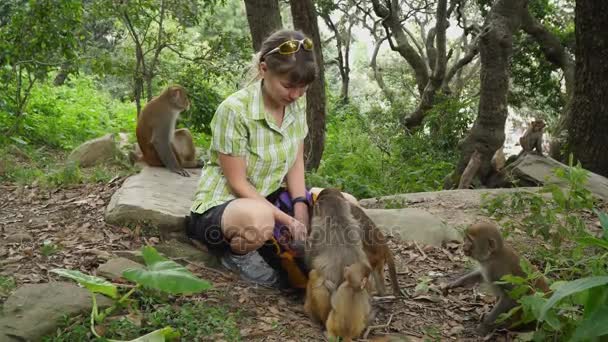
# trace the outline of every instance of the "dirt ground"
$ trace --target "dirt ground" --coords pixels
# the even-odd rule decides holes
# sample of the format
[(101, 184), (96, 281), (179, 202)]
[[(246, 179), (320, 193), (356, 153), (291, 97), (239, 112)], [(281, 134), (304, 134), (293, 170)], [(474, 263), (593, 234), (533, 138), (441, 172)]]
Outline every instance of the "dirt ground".
[[(60, 278), (47, 271), (55, 267), (75, 269), (91, 274), (117, 250), (135, 250), (146, 244), (154, 245), (160, 242), (160, 237), (123, 227), (106, 224), (103, 217), (104, 210), (114, 191), (118, 189), (124, 179), (119, 177), (105, 184), (90, 184), (66, 189), (51, 191), (36, 187), (26, 187), (10, 184), (0, 184), (0, 275), (14, 277), (17, 284), (49, 282)], [(399, 280), (404, 296), (396, 299), (392, 297), (376, 299), (374, 303), (375, 318), (362, 340), (392, 334), (406, 337), (413, 341), (424, 340), (437, 340), (480, 341), (485, 339), (474, 335), (473, 331), (482, 313), (490, 309), (495, 298), (483, 294), (478, 288), (455, 291), (444, 297), (439, 290), (440, 283), (463, 273), (470, 264), (463, 255), (458, 244), (452, 244), (439, 248), (390, 240), (390, 246), (395, 255)], [(239, 326), (243, 340), (266, 341), (321, 341), (325, 339), (320, 327), (309, 320), (303, 312), (303, 298), (257, 287), (238, 281), (235, 276), (224, 272), (198, 268), (190, 264), (191, 271), (212, 282), (215, 288), (203, 296), (182, 298), (181, 301), (198, 300), (224, 305), (243, 313)], [(473, 209), (458, 207), (459, 203), (442, 203), (434, 205), (426, 203), (418, 205), (436, 213), (443, 212), (446, 220), (457, 218), (459, 211)], [(513, 336), (502, 331), (485, 340), (511, 340)], [(211, 340), (221, 340), (221, 336), (213, 336)], [(0, 300), (6, 300), (6, 293)]]

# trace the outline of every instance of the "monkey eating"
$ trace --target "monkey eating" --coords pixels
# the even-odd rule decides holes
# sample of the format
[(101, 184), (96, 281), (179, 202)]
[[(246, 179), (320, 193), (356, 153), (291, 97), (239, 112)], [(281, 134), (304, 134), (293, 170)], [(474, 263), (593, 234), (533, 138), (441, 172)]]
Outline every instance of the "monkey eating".
[[(498, 302), (490, 312), (483, 319), (481, 323), (477, 328), (478, 333), (485, 335), (494, 329), (496, 320), (500, 314), (507, 312), (517, 305), (516, 301), (508, 296), (508, 292), (510, 288), (509, 284), (498, 285), (494, 283), (507, 274), (523, 277), (527, 277), (520, 265), (520, 258), (513, 248), (504, 243), (503, 239), (496, 225), (485, 222), (481, 222), (472, 225), (466, 229), (463, 248), (464, 254), (478, 261), (480, 267), (450, 283), (445, 286), (444, 290), (472, 285), (484, 281), (488, 283), (498, 298)], [(533, 285), (545, 293), (550, 291), (544, 278), (540, 276)]]
[(373, 286), (379, 295), (386, 295), (386, 290), (384, 279), (384, 266), (388, 264), (388, 268), (393, 294), (398, 297), (401, 296), (394, 260), (392, 253), (388, 247), (385, 236), (372, 220), (368, 216), (363, 209), (352, 203), (347, 201), (343, 195), (338, 189), (332, 188), (326, 188), (319, 194), (319, 198), (324, 197), (334, 197), (338, 200), (342, 199), (348, 203), (353, 217), (357, 222), (357, 225), (360, 229), (360, 235), (362, 239), (363, 249), (367, 257), (372, 269)]
[(333, 294), (342, 282), (345, 268), (350, 265), (357, 263), (369, 264), (367, 257), (363, 249), (358, 223), (352, 215), (350, 210), (349, 203), (345, 199), (327, 195), (326, 190), (322, 190), (313, 206), (311, 224), (311, 233), (306, 242), (307, 256), (307, 263), (310, 270), (306, 295), (305, 306), (311, 319), (324, 322), (323, 317), (327, 317), (327, 309), (330, 305), (327, 294)]
[(330, 340), (336, 337), (341, 337), (345, 341), (352, 341), (352, 338), (358, 337), (363, 331), (367, 327), (371, 312), (371, 298), (367, 290), (367, 283), (371, 270), (369, 264), (360, 262), (348, 266), (344, 268), (344, 280), (338, 288), (331, 298), (331, 310), (327, 319), (326, 326)]
[(136, 132), (137, 140), (142, 154), (135, 159), (142, 159), (150, 166), (165, 166), (170, 170), (187, 178), (191, 175), (183, 168), (193, 168), (201, 166), (195, 156), (196, 152), (191, 134), (188, 129), (174, 129), (178, 117), (181, 112), (189, 109), (190, 103), (185, 89), (181, 86), (177, 85), (168, 88), (145, 105), (138, 118)]
[(519, 141), (522, 148), (522, 152), (520, 152), (520, 156), (523, 153), (533, 152), (535, 150), (538, 155), (543, 156), (542, 144), (543, 142), (543, 132), (545, 125), (544, 120), (533, 120), (530, 124)]

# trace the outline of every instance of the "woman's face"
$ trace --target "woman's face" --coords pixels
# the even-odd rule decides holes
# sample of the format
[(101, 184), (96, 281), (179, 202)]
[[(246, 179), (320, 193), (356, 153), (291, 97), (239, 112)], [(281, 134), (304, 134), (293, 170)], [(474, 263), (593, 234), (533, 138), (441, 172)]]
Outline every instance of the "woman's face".
[(287, 77), (275, 74), (269, 70), (263, 61), (260, 65), (261, 74), (264, 81), (264, 86), (268, 95), (276, 103), (282, 106), (286, 106), (294, 102), (302, 96), (304, 95), (309, 85), (299, 84), (294, 84), (289, 81)]

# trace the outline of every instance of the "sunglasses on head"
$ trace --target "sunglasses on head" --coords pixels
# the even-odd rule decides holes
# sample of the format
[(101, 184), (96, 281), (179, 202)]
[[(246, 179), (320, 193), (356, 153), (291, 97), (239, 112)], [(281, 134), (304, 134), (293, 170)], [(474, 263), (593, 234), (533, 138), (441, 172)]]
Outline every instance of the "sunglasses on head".
[(300, 47), (307, 51), (312, 51), (313, 47), (313, 43), (311, 39), (305, 38), (301, 40), (290, 40), (286, 41), (275, 48), (266, 53), (264, 57), (277, 52), (280, 54), (285, 55), (293, 54), (299, 51)]

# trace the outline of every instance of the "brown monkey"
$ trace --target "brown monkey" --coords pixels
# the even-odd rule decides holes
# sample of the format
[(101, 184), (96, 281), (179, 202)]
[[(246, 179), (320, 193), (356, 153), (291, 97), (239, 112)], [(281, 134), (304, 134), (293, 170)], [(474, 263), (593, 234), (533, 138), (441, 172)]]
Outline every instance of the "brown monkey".
[[(485, 335), (493, 329), (495, 322), (499, 315), (508, 311), (517, 305), (516, 301), (509, 297), (507, 293), (509, 285), (497, 285), (493, 283), (499, 280), (505, 275), (509, 274), (522, 277), (526, 276), (520, 265), (520, 258), (513, 248), (505, 244), (497, 226), (491, 223), (481, 222), (472, 225), (466, 229), (463, 250), (465, 254), (479, 262), (480, 268), (461, 277), (445, 286), (445, 290), (457, 287), (470, 285), (484, 281), (489, 283), (498, 298), (498, 302), (477, 328), (478, 332)], [(547, 294), (550, 290), (543, 277), (536, 279), (535, 287)]]
[[(394, 296), (400, 296), (401, 294), (397, 278), (396, 270), (392, 253), (388, 247), (386, 239), (381, 231), (369, 217), (362, 208), (348, 201), (347, 200), (352, 215), (357, 222), (360, 229), (360, 233), (365, 253), (372, 268), (373, 285), (378, 294), (382, 295), (386, 295), (386, 288), (384, 282), (384, 267), (387, 263), (393, 292)], [(326, 188), (320, 193), (318, 198), (329, 197), (346, 200), (342, 192), (334, 188)]]
[(329, 289), (325, 286), (325, 279), (321, 276), (317, 270), (313, 269), (309, 272), (308, 278), (304, 308), (305, 312), (316, 322), (323, 324), (327, 321), (327, 318), (331, 309)]
[(522, 150), (519, 155), (536, 150), (536, 153), (543, 156), (542, 144), (543, 142), (543, 132), (545, 125), (544, 121), (540, 120), (535, 120), (530, 123), (524, 134), (519, 140)]
[(334, 289), (341, 283), (343, 270), (347, 266), (360, 261), (367, 261), (367, 257), (363, 249), (359, 225), (351, 213), (349, 203), (342, 198), (326, 195), (330, 190), (324, 189), (319, 195), (313, 207), (311, 223), (311, 233), (306, 242), (308, 251), (307, 257), (310, 270), (315, 268), (325, 280), (325, 283)]
[(367, 281), (371, 271), (369, 264), (363, 262), (359, 262), (344, 268), (344, 280), (338, 288), (331, 298), (331, 305), (332, 309), (327, 319), (326, 326), (330, 340), (338, 336), (343, 338), (343, 341), (350, 341), (359, 336), (368, 324), (371, 312), (371, 298), (367, 290)]
[(170, 170), (188, 178), (189, 174), (184, 168), (191, 168), (201, 166), (195, 159), (195, 148), (191, 134), (186, 128), (175, 130), (175, 125), (177, 118), (182, 111), (189, 109), (190, 105), (186, 91), (183, 87), (176, 85), (168, 88), (145, 105), (139, 116), (136, 129), (137, 141), (142, 153), (141, 159), (151, 166), (165, 166)]

